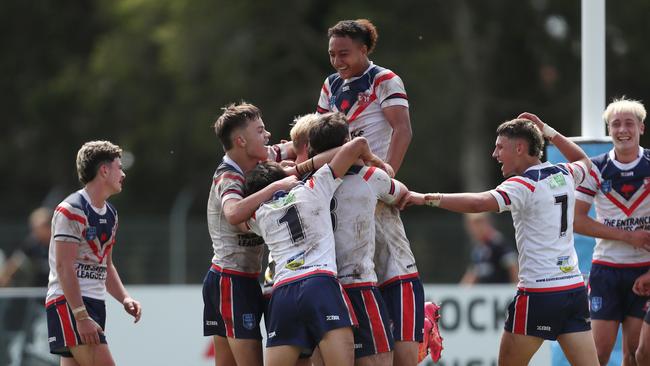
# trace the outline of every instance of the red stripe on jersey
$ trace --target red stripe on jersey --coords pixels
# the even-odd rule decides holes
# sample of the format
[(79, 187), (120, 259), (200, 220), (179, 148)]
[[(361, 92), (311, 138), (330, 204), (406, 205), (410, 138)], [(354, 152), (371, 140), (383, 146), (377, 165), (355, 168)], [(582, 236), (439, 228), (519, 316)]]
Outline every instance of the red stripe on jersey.
[(396, 276), (389, 279), (380, 284), (380, 287), (384, 287), (389, 285), (398, 281), (412, 279), (420, 277), (418, 272), (414, 272), (414, 273)]
[(349, 317), (352, 324), (352, 326), (357, 327), (359, 324), (352, 304), (346, 292), (338, 281), (337, 279), (337, 282), (339, 286), (340, 292), (344, 300), (344, 302), (347, 308)]
[(622, 203), (620, 202), (610, 193), (604, 194), (608, 199), (629, 217), (644, 200), (650, 192), (650, 190), (644, 188), (644, 192), (634, 201), (632, 205), (628, 208)]
[(593, 260), (592, 263), (618, 268), (630, 268), (643, 267), (650, 266), (650, 262), (630, 263), (615, 263), (599, 260)]
[(330, 111), (327, 109), (323, 108), (319, 106), (317, 106), (316, 109), (317, 113), (322, 114), (328, 113)]
[(376, 100), (376, 94), (373, 93), (369, 98), (367, 104), (363, 105), (364, 106), (359, 106), (348, 120), (349, 124), (353, 122), (366, 108)]
[(571, 164), (567, 164), (569, 163), (565, 164), (565, 165), (568, 169), (572, 176), (575, 178), (575, 175), (573, 170), (571, 166)]
[(377, 168), (373, 166), (373, 167), (368, 168), (366, 172), (363, 177), (364, 180), (367, 181), (368, 181), (376, 169)]
[(385, 100), (390, 99), (400, 98), (409, 100), (408, 99), (407, 95), (403, 93), (395, 93), (385, 98)]
[(243, 277), (256, 279), (259, 275), (259, 271), (258, 273), (251, 273), (238, 271), (229, 269), (225, 269), (213, 263), (210, 267), (218, 272), (224, 273), (232, 275), (235, 275)]
[(85, 217), (75, 214), (71, 213), (70, 211), (65, 208), (61, 206), (57, 206), (56, 210), (54, 211), (60, 212), (70, 220), (76, 221), (81, 223), (85, 225), (86, 221)]
[(361, 282), (357, 283), (343, 284), (342, 285), (345, 289), (361, 287), (376, 287), (376, 283), (374, 282)]
[(582, 180), (583, 182), (586, 176), (586, 174), (584, 170), (580, 164), (576, 164), (576, 168), (577, 166), (582, 172), (582, 176), (583, 178)]
[(594, 169), (590, 170), (590, 174), (594, 179), (596, 182), (598, 186), (600, 186), (600, 182), (594, 170), (592, 170)]
[(391, 184), (389, 192), (390, 195), (393, 195), (395, 191), (395, 182), (392, 178), (391, 180)]
[(593, 191), (584, 187), (580, 186), (579, 185), (576, 189), (577, 191), (587, 195), (592, 196), (592, 197), (596, 195), (596, 192)]
[(314, 177), (311, 177), (307, 182), (308, 186), (313, 189), (315, 184), (314, 181)]
[(226, 178), (236, 180), (242, 183), (243, 184), (245, 183), (245, 179), (240, 175), (232, 173), (223, 173), (213, 180), (215, 185), (219, 183), (223, 178)]
[(378, 85), (387, 80), (391, 79), (396, 76), (396, 74), (392, 72), (390, 72), (386, 74), (379, 77), (380, 78), (375, 79), (373, 86), (373, 89), (377, 87)]
[(285, 284), (299, 280), (303, 279), (310, 276), (322, 274), (331, 276), (335, 278), (335, 273), (330, 271), (324, 270), (316, 270), (305, 273), (299, 275), (286, 278), (278, 282), (274, 283), (273, 288), (276, 288)]
[(522, 294), (518, 294), (515, 306), (515, 311), (513, 323), (513, 333), (518, 334), (527, 335), (527, 325), (528, 299), (528, 295)]
[(415, 302), (412, 282), (405, 282), (401, 284), (401, 294), (402, 302), (401, 300), (402, 310), (401, 335), (401, 341), (415, 341)]
[(514, 177), (506, 180), (506, 182), (516, 182), (521, 184), (525, 186), (532, 192), (536, 191), (535, 190), (535, 187), (529, 183), (519, 178), (515, 177)]
[(531, 288), (519, 287), (517, 288), (521, 291), (532, 293), (555, 292), (569, 290), (584, 287), (584, 282), (581, 281), (581, 282), (569, 285), (552, 287), (542, 288)]
[(61, 301), (65, 301), (65, 297), (62, 295), (54, 299), (49, 301), (45, 303), (46, 308), (49, 307), (57, 302)]
[(366, 289), (361, 291), (362, 297), (368, 318), (370, 322), (371, 332), (376, 353), (390, 352), (389, 342), (379, 308), (379, 306), (371, 289)]
[(322, 87), (322, 91), (329, 97), (330, 94), (327, 88), (327, 86), (325, 82)]
[(273, 145), (272, 147), (276, 155), (275, 157), (275, 161), (279, 163), (280, 162), (282, 161), (281, 150), (280, 146), (278, 145)]
[(500, 190), (496, 190), (496, 192), (500, 194), (504, 200), (504, 201), (506, 205), (510, 205), (511, 203), (511, 201), (509, 197), (506, 192)]
[(233, 320), (233, 313), (234, 313), (232, 297), (232, 282), (231, 278), (223, 275), (220, 279), (220, 310), (224, 323), (226, 330), (226, 337), (234, 338), (235, 336)]
[(77, 345), (77, 341), (72, 322), (68, 308), (67, 303), (64, 302), (56, 305), (56, 308), (63, 333), (64, 339), (64, 344), (68, 347), (72, 347)]

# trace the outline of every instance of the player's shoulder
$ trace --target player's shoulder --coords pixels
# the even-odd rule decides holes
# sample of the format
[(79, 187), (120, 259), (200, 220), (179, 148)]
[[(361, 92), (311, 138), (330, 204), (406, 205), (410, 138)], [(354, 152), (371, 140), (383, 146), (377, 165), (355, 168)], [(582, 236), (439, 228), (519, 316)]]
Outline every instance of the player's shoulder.
[(564, 165), (560, 164), (554, 164), (546, 163), (532, 168), (525, 171), (521, 176), (522, 177), (527, 179), (532, 182), (536, 183), (541, 181), (553, 175), (557, 174), (570, 175), (569, 171)]
[(84, 206), (86, 206), (86, 201), (80, 191), (76, 191), (67, 196), (59, 205), (61, 207), (66, 207), (73, 208), (79, 210), (83, 210)]
[(226, 162), (222, 162), (217, 168), (215, 172), (214, 177), (215, 183), (217, 183), (223, 179), (231, 179), (239, 181), (243, 184), (245, 179), (239, 170)]
[(650, 149), (643, 148), (643, 153), (642, 155), (645, 160), (650, 161)]
[(59, 214), (62, 215), (68, 219), (80, 222), (85, 224), (87, 215), (87, 210), (85, 209), (89, 206), (86, 200), (79, 190), (67, 196), (64, 200), (59, 203), (55, 209), (55, 214)]
[(599, 171), (603, 171), (604, 167), (608, 165), (610, 159), (609, 158), (609, 152), (605, 152), (595, 156), (589, 158), (591, 159), (592, 165), (596, 167)]

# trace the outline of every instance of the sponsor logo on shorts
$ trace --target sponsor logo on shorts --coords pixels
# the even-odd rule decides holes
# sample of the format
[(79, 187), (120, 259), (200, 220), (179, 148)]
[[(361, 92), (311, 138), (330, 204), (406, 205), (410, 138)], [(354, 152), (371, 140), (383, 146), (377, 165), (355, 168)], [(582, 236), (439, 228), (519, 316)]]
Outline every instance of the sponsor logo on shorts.
[(592, 298), (591, 296), (590, 309), (591, 311), (598, 312), (602, 307), (602, 297), (597, 296), (593, 296)]
[(543, 325), (539, 325), (535, 328), (539, 331), (551, 331), (551, 326)]
[(217, 326), (219, 325), (218, 321), (211, 321), (209, 320), (205, 322), (205, 325), (208, 326)]
[(269, 332), (267, 336), (268, 339), (270, 339), (276, 336), (276, 332), (274, 331), (270, 332)]
[(49, 343), (56, 342), (56, 338), (54, 335), (53, 337), (49, 337), (48, 340)]
[(251, 330), (255, 328), (255, 315), (251, 313), (246, 313), (242, 315), (243, 325), (243, 327), (248, 330)]
[(354, 349), (361, 349), (363, 348), (363, 344), (361, 343), (355, 343), (354, 345)]
[(340, 320), (340, 317), (337, 315), (327, 315), (326, 317), (326, 321), (336, 321)]

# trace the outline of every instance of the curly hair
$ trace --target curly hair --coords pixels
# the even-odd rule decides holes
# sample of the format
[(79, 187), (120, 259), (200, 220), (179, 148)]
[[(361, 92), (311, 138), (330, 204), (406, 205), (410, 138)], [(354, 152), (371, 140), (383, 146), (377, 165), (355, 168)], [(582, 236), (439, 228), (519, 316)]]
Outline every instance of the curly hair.
[(542, 134), (532, 121), (525, 119), (514, 119), (509, 121), (504, 122), (497, 128), (496, 132), (497, 136), (504, 136), (510, 138), (521, 138), (528, 142), (528, 154), (531, 156), (536, 157), (541, 159), (543, 152), (544, 142)]
[(287, 176), (280, 164), (269, 161), (259, 163), (252, 171), (246, 172), (244, 190), (244, 195), (248, 196), (257, 192), (274, 182), (282, 179)]
[(76, 164), (77, 172), (79, 181), (84, 185), (92, 181), (96, 176), (100, 166), (104, 164), (113, 162), (117, 158), (121, 158), (122, 154), (122, 149), (118, 146), (108, 141), (91, 141), (83, 144), (77, 153)]
[(378, 33), (376, 27), (367, 19), (359, 19), (355, 20), (344, 20), (340, 21), (335, 25), (328, 29), (328, 39), (334, 36), (341, 37), (348, 37), (367, 46), (368, 50), (368, 54), (370, 54), (374, 51), (378, 38)]

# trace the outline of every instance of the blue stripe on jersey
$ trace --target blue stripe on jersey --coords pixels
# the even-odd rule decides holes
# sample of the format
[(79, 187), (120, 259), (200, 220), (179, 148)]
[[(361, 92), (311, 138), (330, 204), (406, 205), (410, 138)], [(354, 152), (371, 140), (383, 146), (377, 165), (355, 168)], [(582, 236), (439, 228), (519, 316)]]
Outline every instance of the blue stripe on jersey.
[(569, 172), (565, 169), (557, 165), (552, 165), (554, 166), (547, 167), (540, 169), (529, 170), (523, 174), (523, 176), (536, 182), (544, 179), (553, 174), (561, 173), (565, 175), (569, 175)]
[(329, 76), (328, 78), (330, 86), (330, 111), (334, 105), (338, 111), (347, 114), (355, 103), (358, 101), (359, 95), (367, 92), (372, 87), (376, 75), (384, 70), (384, 68), (375, 65), (366, 73), (357, 79), (344, 85), (344, 80), (336, 73)]
[(87, 221), (85, 231), (85, 237), (80, 239), (87, 241), (99, 240), (99, 244), (103, 247), (112, 237), (113, 229), (116, 223), (117, 211), (110, 203), (105, 202), (107, 208), (105, 213), (101, 215), (96, 212), (86, 200), (81, 193), (75, 192), (66, 198), (64, 201), (74, 207), (83, 211)]
[(643, 155), (638, 164), (632, 170), (620, 170), (611, 160), (608, 152), (591, 158), (594, 166), (601, 172), (602, 182), (609, 182), (604, 186), (609, 187), (628, 200), (640, 189), (644, 186), (646, 177), (650, 177), (650, 150), (644, 149)]

